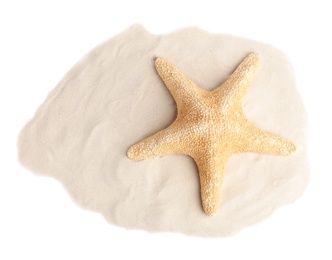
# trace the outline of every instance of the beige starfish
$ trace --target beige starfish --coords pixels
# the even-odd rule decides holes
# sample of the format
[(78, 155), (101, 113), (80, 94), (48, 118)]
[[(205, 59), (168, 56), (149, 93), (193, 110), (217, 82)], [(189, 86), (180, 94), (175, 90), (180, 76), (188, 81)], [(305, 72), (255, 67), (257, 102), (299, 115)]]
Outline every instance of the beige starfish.
[(156, 70), (174, 98), (178, 109), (176, 120), (167, 128), (130, 147), (127, 154), (130, 159), (141, 160), (151, 157), (174, 153), (179, 153), (189, 155), (193, 158), (198, 166), (200, 181), (202, 205), (205, 212), (209, 215), (217, 214), (220, 204), (222, 182), (226, 164), (232, 154), (250, 152), (278, 155), (289, 155), (296, 151), (295, 145), (291, 142), (260, 129), (247, 119), (242, 108), (242, 102), (252, 82), (259, 60), (259, 55), (251, 52), (242, 62), (231, 76), (218, 88), (210, 92), (200, 88), (186, 77), (171, 64), (162, 58), (156, 59), (155, 64)]

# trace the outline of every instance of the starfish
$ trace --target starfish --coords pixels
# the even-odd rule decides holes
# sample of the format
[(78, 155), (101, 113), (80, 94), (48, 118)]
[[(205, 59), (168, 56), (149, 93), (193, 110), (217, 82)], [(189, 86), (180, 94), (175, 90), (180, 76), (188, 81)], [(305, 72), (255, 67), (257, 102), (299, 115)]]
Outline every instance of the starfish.
[(292, 142), (260, 129), (247, 119), (242, 108), (242, 102), (253, 80), (259, 61), (259, 55), (251, 52), (241, 63), (227, 80), (217, 88), (212, 91), (207, 91), (199, 87), (184, 75), (169, 62), (161, 58), (155, 59), (155, 68), (176, 102), (177, 108), (177, 116), (174, 122), (166, 128), (130, 147), (127, 154), (130, 159), (137, 160), (142, 160), (152, 157), (175, 153), (185, 154), (191, 156), (197, 164), (199, 174), (202, 205), (204, 212), (209, 215), (216, 215), (220, 206), (222, 184), (226, 165), (230, 157), (234, 154), (248, 152), (287, 156), (295, 152), (297, 148)]

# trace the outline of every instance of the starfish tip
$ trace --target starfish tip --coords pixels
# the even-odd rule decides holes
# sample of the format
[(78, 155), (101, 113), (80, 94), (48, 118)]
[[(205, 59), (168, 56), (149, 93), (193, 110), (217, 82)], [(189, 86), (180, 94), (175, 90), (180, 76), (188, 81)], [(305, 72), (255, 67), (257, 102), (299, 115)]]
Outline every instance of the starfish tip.
[(250, 61), (250, 63), (256, 67), (258, 64), (260, 60), (260, 58), (259, 54), (252, 52), (254, 53), (250, 53), (247, 57), (248, 61)]
[(289, 141), (287, 141), (281, 148), (281, 149), (279, 154), (283, 156), (289, 156), (295, 154), (298, 150), (296, 146), (296, 145)]
[(157, 67), (161, 65), (161, 64), (165, 62), (166, 61), (162, 58), (159, 57), (155, 59), (155, 66)]
[(128, 149), (127, 154), (128, 158), (132, 160), (137, 160), (137, 158), (135, 150), (135, 146), (132, 146)]
[(208, 215), (209, 216), (213, 216), (217, 214), (219, 209), (220, 201), (219, 202), (220, 195), (219, 193), (213, 200), (213, 202), (210, 201), (212, 200), (207, 200), (206, 198), (202, 198), (202, 204), (204, 213)]
[(204, 211), (207, 215), (212, 217), (216, 215), (218, 211), (218, 208), (212, 208), (206, 209), (205, 207)]
[(247, 56), (254, 59), (259, 59), (259, 54), (258, 54), (254, 52), (251, 53)]
[(296, 144), (290, 143), (289, 148), (289, 154), (291, 155), (296, 153), (298, 149), (297, 148), (295, 145)]

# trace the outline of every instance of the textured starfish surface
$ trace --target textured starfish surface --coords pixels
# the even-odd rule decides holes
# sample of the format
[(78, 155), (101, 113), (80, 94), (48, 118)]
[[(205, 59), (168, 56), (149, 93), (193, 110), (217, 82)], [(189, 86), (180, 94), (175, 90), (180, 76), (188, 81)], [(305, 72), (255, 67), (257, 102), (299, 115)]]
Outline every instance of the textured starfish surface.
[(225, 168), (230, 156), (236, 153), (251, 152), (286, 156), (296, 152), (296, 147), (292, 142), (267, 132), (259, 128), (247, 119), (242, 108), (242, 102), (254, 77), (259, 61), (259, 55), (251, 52), (241, 63), (233, 73), (221, 86), (210, 92), (200, 88), (166, 60), (159, 58), (155, 60), (155, 68), (177, 103), (177, 118), (169, 127), (130, 147), (127, 153), (130, 159), (137, 160), (174, 153), (186, 154), (192, 157), (196, 163), (199, 171), (202, 205), (206, 214), (211, 215), (216, 214), (220, 206), (221, 190)]

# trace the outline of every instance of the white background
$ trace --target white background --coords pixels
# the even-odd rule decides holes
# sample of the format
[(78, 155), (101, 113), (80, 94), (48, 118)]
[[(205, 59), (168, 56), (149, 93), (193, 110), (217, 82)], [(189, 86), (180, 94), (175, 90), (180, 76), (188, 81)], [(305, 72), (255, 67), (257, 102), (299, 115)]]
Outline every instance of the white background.
[[(323, 259), (332, 259), (332, 189), (331, 152), (332, 72), (331, 9), (328, 1), (237, 1), (233, 0), (221, 1), (172, 1), (127, 1), (123, 0), (103, 2), (99, 1), (0, 1), (0, 213), (0, 259), (190, 259)], [(208, 31), (238, 35), (275, 45), (288, 55), (294, 66), (299, 91), (307, 109), (310, 128), (308, 154), (311, 167), (311, 181), (303, 196), (294, 203), (281, 208), (271, 217), (261, 223), (243, 230), (231, 237), (215, 239), (196, 238), (174, 233), (150, 234), (143, 231), (126, 230), (107, 223), (101, 215), (81, 209), (75, 204), (61, 185), (54, 179), (37, 176), (20, 166), (17, 160), (17, 138), (19, 131), (34, 114), (37, 108), (63, 76), (81, 57), (97, 45), (137, 22), (142, 24), (151, 32), (161, 34), (186, 26), (197, 26)]]

